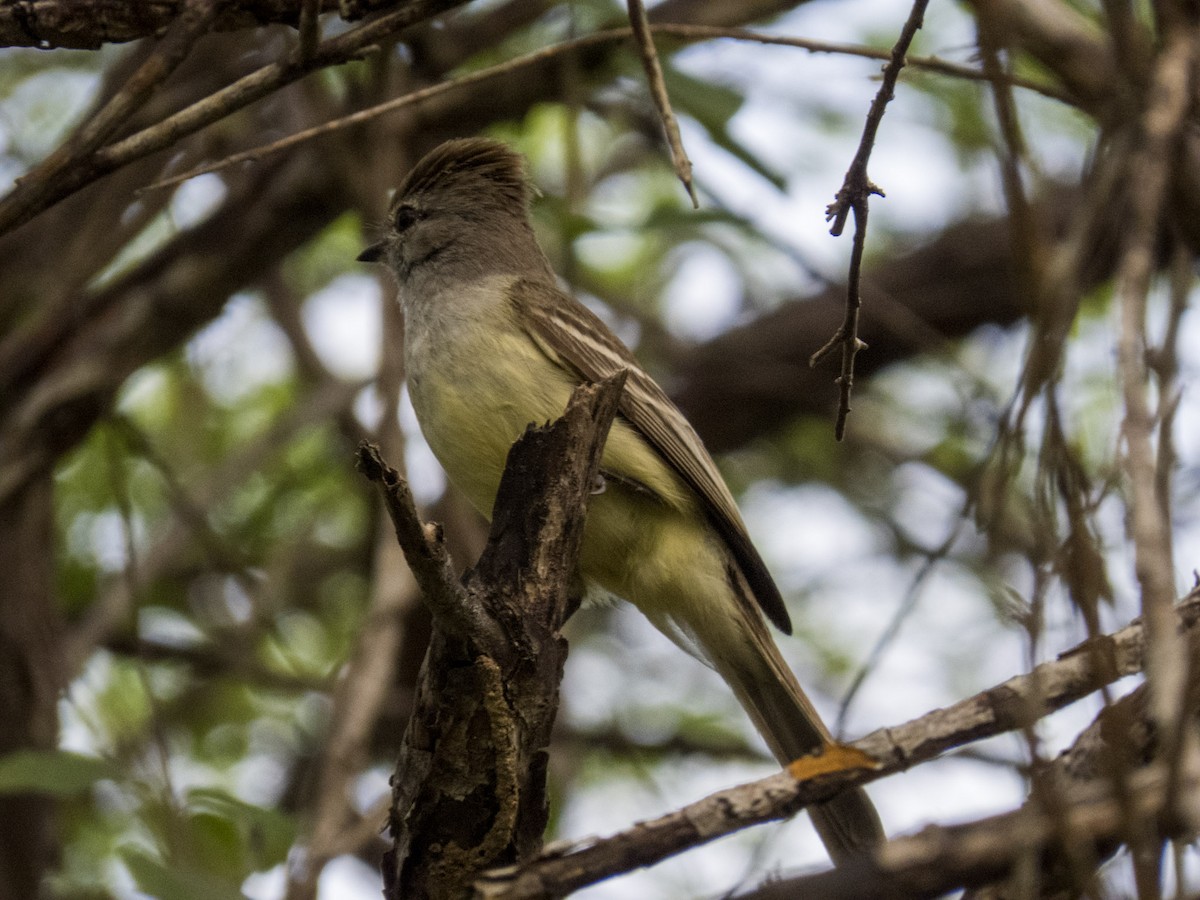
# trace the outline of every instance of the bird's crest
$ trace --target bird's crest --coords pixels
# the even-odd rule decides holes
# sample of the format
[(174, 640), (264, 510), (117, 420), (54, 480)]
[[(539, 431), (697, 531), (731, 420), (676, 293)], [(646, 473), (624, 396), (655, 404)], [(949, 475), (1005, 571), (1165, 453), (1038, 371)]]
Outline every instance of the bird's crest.
[(475, 179), (484, 179), (507, 198), (522, 205), (527, 205), (530, 194), (530, 187), (525, 171), (522, 157), (501, 142), (486, 138), (468, 138), (446, 142), (425, 156), (409, 174), (397, 192), (397, 198), (417, 196), (434, 190), (443, 191), (461, 184), (465, 186)]

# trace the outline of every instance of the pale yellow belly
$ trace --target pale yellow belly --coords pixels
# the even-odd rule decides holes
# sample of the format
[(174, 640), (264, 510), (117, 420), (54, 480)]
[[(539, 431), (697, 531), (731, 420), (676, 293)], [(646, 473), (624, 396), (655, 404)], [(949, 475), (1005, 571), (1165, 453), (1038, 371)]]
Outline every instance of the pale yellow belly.
[[(652, 489), (653, 495), (610, 480), (591, 500), (581, 555), (583, 577), (638, 605), (661, 628), (679, 605), (689, 605), (725, 582), (720, 553), (713, 545), (716, 538), (699, 511), (692, 491), (625, 420), (618, 418), (610, 432), (601, 467)], [(422, 377), (410, 380), (409, 391), (425, 437), (453, 484), (489, 519), (508, 451), (530, 423), (542, 424), (562, 415), (574, 383), (522, 335), (492, 336), (487, 346), (442, 357), (435, 365), (422, 367)]]

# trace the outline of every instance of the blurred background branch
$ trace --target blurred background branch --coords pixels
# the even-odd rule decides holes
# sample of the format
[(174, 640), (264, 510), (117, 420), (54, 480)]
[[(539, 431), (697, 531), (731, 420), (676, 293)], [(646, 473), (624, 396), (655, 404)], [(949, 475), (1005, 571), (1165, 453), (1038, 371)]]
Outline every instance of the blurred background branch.
[[(485, 541), (478, 517), (444, 485), (407, 411), (398, 351), (403, 325), (390, 291), (351, 262), (381, 225), (388, 192), (418, 156), (445, 138), (489, 131), (531, 158), (539, 235), (572, 289), (607, 317), (679, 403), (720, 461), (791, 608), (798, 636), (785, 651), (829, 710), (868, 658), (844, 721), (851, 736), (953, 704), (1138, 615), (1146, 593), (1178, 595), (1200, 554), (1194, 293), (1200, 175), (1189, 5), (1016, 0), (930, 5), (872, 155), (872, 177), (886, 186), (864, 259), (855, 406), (842, 447), (830, 442), (832, 368), (808, 369), (807, 359), (843, 318), (845, 254), (825, 237), (822, 209), (837, 187), (906, 9), (878, 0), (665, 0), (646, 9), (668, 96), (692, 165), (700, 211), (681, 198), (637, 55), (627, 39), (568, 44), (629, 24), (617, 0), (458, 2), (243, 0), (141, 4), (36, 0), (0, 8), (0, 205), (0, 556), (0, 900), (37, 896), (357, 896), (378, 895), (381, 841), (374, 834), (431, 629), (378, 505), (351, 469), (353, 447), (368, 436), (404, 466), (426, 518), (442, 522), (453, 558), (474, 561)], [(574, 616), (562, 712), (550, 757), (552, 838), (611, 831), (771, 770), (721, 690), (621, 606), (594, 606)], [(885, 819), (897, 833), (952, 819), (977, 819), (1036, 800), (1039, 773), (1133, 683), (1121, 682), (1022, 730), (878, 785)], [(821, 859), (804, 823), (730, 837), (695, 857), (590, 889), (589, 897), (688, 896), (757, 886), (771, 872)], [(388, 114), (167, 189), (145, 186), (420, 91), (562, 44), (571, 46)], [(1196, 890), (1192, 850), (1163, 872), (1148, 817), (1138, 857), (1068, 869), (1121, 894)], [(1167, 776), (1189, 786), (1193, 720), (1181, 717), (1169, 742)], [(1135, 300), (1118, 372), (1118, 297)], [(1194, 653), (1186, 646), (1169, 667), (1187, 685)], [(1124, 420), (1143, 427), (1135, 455)]]

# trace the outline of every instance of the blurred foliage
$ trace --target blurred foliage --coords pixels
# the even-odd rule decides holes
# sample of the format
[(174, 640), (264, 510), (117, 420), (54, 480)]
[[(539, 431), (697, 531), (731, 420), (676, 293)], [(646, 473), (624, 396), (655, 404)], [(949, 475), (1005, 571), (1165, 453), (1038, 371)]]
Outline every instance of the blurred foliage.
[[(61, 605), (75, 626), (107, 616), (99, 647), (89, 647), (63, 704), (62, 752), (0, 758), (0, 791), (39, 790), (61, 797), (62, 861), (51, 888), (63, 898), (142, 894), (173, 899), (239, 897), (247, 876), (279, 866), (307, 822), (311, 764), (326, 738), (331, 687), (353, 649), (375, 586), (379, 516), (375, 499), (352, 467), (352, 438), (331, 413), (317, 414), (290, 339), (259, 294), (242, 294), (188, 344), (138, 371), (125, 385), (113, 414), (61, 463), (56, 475), (57, 580)], [(660, 373), (680, 343), (666, 322), (665, 297), (695, 252), (717, 254), (737, 275), (735, 297), (695, 298), (697, 316), (713, 301), (724, 328), (812, 286), (812, 268), (838, 274), (848, 239), (829, 250), (820, 200), (790, 198), (814, 169), (835, 187), (856, 143), (866, 105), (821, 89), (821, 62), (798, 51), (787, 58), (797, 93), (779, 104), (779, 83), (763, 87), (781, 122), (746, 114), (759, 86), (740, 81), (692, 50), (686, 67), (668, 66), (668, 90), (684, 120), (700, 184), (717, 198), (694, 213), (666, 161), (643, 150), (649, 116), (632, 57), (610, 89), (575, 106), (542, 104), (494, 130), (526, 154), (543, 193), (534, 206), (538, 230), (556, 267)], [(787, 645), (807, 681), (835, 695), (844, 688), (927, 561), (965, 520), (1016, 382), (1024, 331), (990, 331), (885, 372), (857, 394), (850, 443), (837, 447), (825, 418), (794, 421), (721, 461), (768, 555), (794, 600), (798, 639)], [(674, 657), (636, 635), (601, 636), (611, 617), (592, 614), (576, 640), (583, 653), (626, 654), (606, 675), (616, 686), (589, 711), (587, 728), (624, 735), (629, 753), (565, 739), (554, 792), (567, 810), (574, 792), (601, 793), (671, 763), (645, 734), (701, 745), (739, 743), (746, 731), (729, 720), (732, 703), (702, 679), (681, 706)], [(971, 690), (964, 672), (1007, 633), (1006, 651), (968, 673), (977, 687), (1020, 657), (1010, 598), (1028, 596), (1038, 564), (966, 527), (945, 553), (975, 623), (958, 642), (921, 644), (927, 662), (905, 661), (898, 676), (936, 671), (929, 690)], [(14, 176), (52, 149), (91, 99), (100, 73), (121, 51), (0, 54), (0, 171)], [(888, 131), (932, 122), (965, 187), (954, 208), (995, 209), (995, 126), (987, 94), (975, 83), (918, 73), (907, 79), (875, 153), (888, 154)], [(1102, 287), (1088, 297), (1062, 387), (1072, 436), (1098, 485), (1112, 479), (1119, 419), (1105, 324), (1111, 297)], [(287, 261), (281, 272), (290, 301), (299, 305), (356, 268), (353, 258), (378, 223), (348, 212)], [(849, 522), (846, 532), (787, 529), (795, 512), (772, 505), (794, 485), (818, 486)], [(1029, 134), (1070, 147), (1076, 161), (1088, 152), (1080, 117), (1037, 98), (1020, 98)], [(543, 45), (562, 30), (564, 7), (463, 64), (465, 72)], [(131, 242), (109, 274), (135, 263), (186, 224), (164, 211)], [(1008, 488), (1011, 516), (1027, 523), (1037, 461), (1029, 451)], [(618, 7), (598, 1), (572, 4), (569, 25), (582, 31), (621, 21)], [(895, 228), (871, 232), (872, 250), (916, 243), (924, 235)], [(389, 768), (400, 723), (390, 721), (370, 763)], [(863, 19), (857, 26), (861, 43), (889, 47), (894, 32)], [(355, 406), (358, 426), (370, 431), (378, 397), (364, 390)], [(320, 76), (334, 95), (365, 73), (355, 69)], [(773, 189), (771, 208), (746, 208), (739, 193)], [(935, 29), (921, 36), (923, 52), (955, 52)], [(856, 69), (869, 96), (876, 62)], [(1181, 502), (1194, 500), (1200, 482), (1191, 471)], [(1111, 547), (1119, 543), (1119, 520), (1101, 529)], [(876, 726), (887, 701), (876, 699), (866, 715)], [(742, 745), (748, 772), (759, 764), (756, 749)], [(357, 333), (364, 355), (379, 335)], [(793, 244), (780, 238), (782, 219), (797, 235)], [(922, 179), (921, 160), (914, 160), (908, 177)]]

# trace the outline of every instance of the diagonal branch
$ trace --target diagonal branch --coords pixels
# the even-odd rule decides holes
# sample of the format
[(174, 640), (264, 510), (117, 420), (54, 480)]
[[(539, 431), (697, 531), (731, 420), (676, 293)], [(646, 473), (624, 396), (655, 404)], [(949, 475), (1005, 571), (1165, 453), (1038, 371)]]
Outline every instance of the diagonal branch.
[(652, 32), (645, 7), (641, 0), (628, 0), (627, 7), (635, 44), (646, 75), (648, 87), (663, 126), (675, 169), (691, 200), (694, 208), (698, 208), (699, 204), (692, 178), (692, 165), (683, 146), (678, 123), (669, 98), (660, 61), (652, 39)]
[(462, 4), (466, 0), (413, 0), (402, 8), (321, 43), (310, 56), (271, 63), (157, 123), (85, 157), (59, 178), (56, 185), (41, 192), (35, 200), (23, 199), (15, 191), (0, 200), (0, 235), (12, 230), (54, 204), (107, 174), (129, 163), (170, 146), (179, 140), (322, 68), (343, 64), (359, 58), (380, 42), (388, 39), (405, 28)]
[[(848, 768), (802, 782), (787, 771), (712, 795), (686, 807), (607, 838), (588, 839), (570, 847), (558, 846), (525, 865), (491, 873), (477, 888), (489, 900), (560, 896), (603, 879), (647, 865), (750, 826), (789, 817), (844, 790), (900, 772), (932, 759), (953, 748), (1025, 726), (1125, 676), (1142, 670), (1146, 635), (1140, 618), (1116, 633), (1085, 642), (1061, 656), (979, 694), (896, 727), (878, 730), (845, 748), (867, 755), (877, 766)], [(1196, 589), (1175, 608), (1179, 627), (1188, 631), (1200, 624), (1200, 589)]]
[(17, 180), (15, 188), (4, 200), (2, 209), (16, 221), (22, 221), (44, 207), (47, 200), (62, 189), (58, 186), (91, 154), (115, 133), (144, 104), (151, 94), (186, 57), (197, 39), (207, 32), (228, 1), (186, 0), (183, 12), (149, 56), (110, 100), (40, 164)]
[[(1150, 714), (1146, 683), (1101, 711), (1066, 751), (1035, 777), (1033, 796), (1018, 810), (952, 827), (929, 826), (914, 835), (894, 839), (878, 857), (850, 868), (777, 882), (741, 896), (742, 900), (777, 900), (805, 895), (833, 900), (885, 896), (938, 896), (961, 887), (978, 888), (965, 896), (971, 900), (994, 900), (1031, 895), (1030, 884), (1037, 884), (1037, 897), (1097, 896), (1096, 869), (1120, 849), (1145, 835), (1157, 871), (1161, 841), (1167, 838), (1191, 839), (1198, 824), (1195, 798), (1200, 790), (1200, 780), (1194, 770), (1177, 783), (1165, 765), (1152, 765), (1162, 738)], [(1190, 670), (1189, 715), (1196, 717), (1197, 670)], [(1198, 647), (1196, 631), (1186, 635), (1192, 650)]]
[[(44, 50), (59, 48), (98, 49), (105, 43), (123, 43), (154, 36), (171, 27), (181, 14), (179, 8), (187, 0), (162, 0), (153, 3), (118, 0), (26, 0), (0, 4), (0, 47), (34, 47)], [(223, 10), (216, 20), (216, 30), (227, 31), (276, 24), (296, 25), (303, 20), (303, 9), (310, 5), (322, 12), (341, 12), (346, 19), (359, 18), (369, 12), (394, 4), (395, 0), (266, 0), (239, 0)]]

